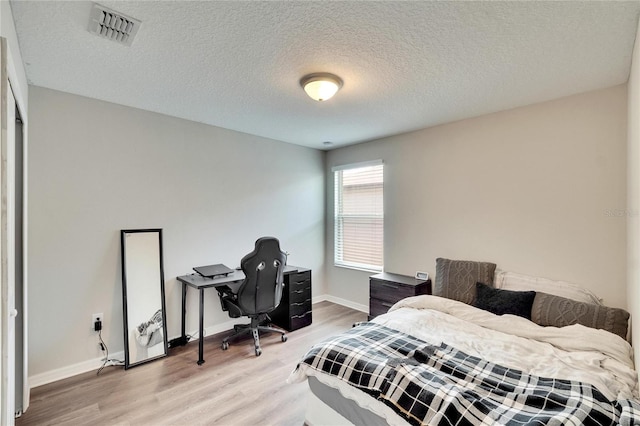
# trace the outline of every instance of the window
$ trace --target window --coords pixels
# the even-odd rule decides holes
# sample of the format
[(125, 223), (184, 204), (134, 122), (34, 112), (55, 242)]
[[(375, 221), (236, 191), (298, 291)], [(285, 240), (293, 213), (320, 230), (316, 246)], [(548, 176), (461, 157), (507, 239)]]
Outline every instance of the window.
[(367, 163), (354, 164), (333, 168), (335, 187), (335, 236), (334, 257), (335, 265), (339, 266), (376, 271), (383, 271), (383, 240), (384, 232), (383, 195), (383, 165), (381, 160)]

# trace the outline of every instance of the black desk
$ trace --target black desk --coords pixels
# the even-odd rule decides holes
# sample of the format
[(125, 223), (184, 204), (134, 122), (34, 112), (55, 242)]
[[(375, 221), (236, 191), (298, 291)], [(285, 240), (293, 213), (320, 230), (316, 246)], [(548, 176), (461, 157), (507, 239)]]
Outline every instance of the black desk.
[[(197, 364), (201, 365), (205, 362), (203, 356), (203, 348), (204, 342), (203, 338), (204, 330), (204, 290), (207, 288), (213, 288), (239, 282), (245, 279), (245, 273), (237, 270), (228, 275), (214, 278), (207, 278), (195, 273), (177, 277), (177, 280), (182, 283), (182, 306), (181, 329), (181, 344), (187, 344), (186, 327), (186, 297), (187, 287), (191, 287), (199, 291), (199, 356)], [(292, 266), (286, 266), (284, 271), (285, 279), (292, 274), (297, 273), (299, 269), (306, 271), (310, 274), (309, 270)]]
[(198, 366), (204, 363), (203, 352), (203, 346), (204, 342), (203, 338), (204, 330), (204, 289), (209, 288), (222, 286), (244, 280), (245, 276), (244, 272), (236, 270), (232, 273), (224, 276), (213, 278), (207, 278), (195, 273), (177, 277), (177, 280), (182, 283), (182, 295), (181, 340), (185, 345), (187, 341), (186, 330), (186, 297), (187, 285), (199, 291), (199, 357), (197, 362)]

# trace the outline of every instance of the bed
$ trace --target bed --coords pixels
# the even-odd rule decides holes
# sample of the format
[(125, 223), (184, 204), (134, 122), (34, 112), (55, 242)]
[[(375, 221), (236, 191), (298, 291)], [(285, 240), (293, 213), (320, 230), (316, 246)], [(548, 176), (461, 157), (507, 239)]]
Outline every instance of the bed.
[[(634, 368), (631, 345), (625, 340), (629, 315), (624, 310), (605, 307), (595, 295), (572, 285), (512, 275), (473, 262), (437, 259), (434, 295), (413, 297), (401, 300), (384, 314), (313, 346), (290, 375), (289, 383), (308, 381), (310, 391), (306, 419), (307, 424), (416, 425), (543, 424), (556, 425), (575, 424), (640, 424), (637, 373)], [(463, 274), (458, 273), (459, 262), (463, 262)], [(544, 293), (540, 289), (561, 294)]]

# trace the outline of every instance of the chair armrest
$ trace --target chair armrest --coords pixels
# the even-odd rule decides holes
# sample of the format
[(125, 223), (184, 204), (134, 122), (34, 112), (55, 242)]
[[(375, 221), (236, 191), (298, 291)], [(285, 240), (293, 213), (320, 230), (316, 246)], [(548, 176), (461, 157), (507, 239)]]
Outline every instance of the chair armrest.
[(223, 311), (229, 311), (229, 316), (233, 318), (241, 317), (243, 313), (238, 304), (237, 290), (239, 287), (239, 285), (230, 285), (232, 286), (225, 285), (216, 288), (220, 297), (221, 307)]

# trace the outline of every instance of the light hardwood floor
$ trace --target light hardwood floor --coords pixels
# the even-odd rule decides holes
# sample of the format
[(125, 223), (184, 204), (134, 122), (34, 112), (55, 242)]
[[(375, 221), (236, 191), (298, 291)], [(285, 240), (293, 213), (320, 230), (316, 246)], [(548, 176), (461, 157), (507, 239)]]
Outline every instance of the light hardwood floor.
[(367, 314), (328, 302), (313, 304), (313, 324), (288, 334), (288, 342), (282, 343), (278, 334), (261, 335), (262, 356), (255, 358), (252, 341), (248, 338), (232, 343), (228, 351), (222, 351), (220, 346), (224, 333), (205, 338), (204, 349), (205, 364), (197, 366), (197, 340), (183, 347), (171, 349), (168, 357), (124, 371), (123, 367), (108, 367), (98, 376), (93, 371), (32, 389), (30, 409), (17, 421), (17, 426), (38, 425), (297, 425), (303, 425), (308, 388), (306, 384), (286, 384), (286, 379), (306, 350), (315, 343), (329, 336), (350, 328), (354, 322), (366, 320)]

